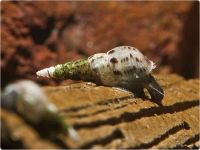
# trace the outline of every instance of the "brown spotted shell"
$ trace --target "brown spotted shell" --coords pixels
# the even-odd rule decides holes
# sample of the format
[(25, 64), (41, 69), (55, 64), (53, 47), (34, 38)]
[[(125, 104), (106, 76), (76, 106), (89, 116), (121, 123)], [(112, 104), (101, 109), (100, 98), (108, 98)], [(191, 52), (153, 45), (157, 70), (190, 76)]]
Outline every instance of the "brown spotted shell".
[(155, 67), (154, 63), (145, 56), (137, 49), (133, 47), (129, 46), (120, 46), (115, 48), (114, 48), (106, 53), (99, 53), (92, 56), (88, 58), (89, 63), (92, 71), (99, 77), (101, 81), (104, 85), (113, 86), (119, 85), (125, 83), (123, 84), (128, 84), (129, 82), (145, 76), (149, 74)]

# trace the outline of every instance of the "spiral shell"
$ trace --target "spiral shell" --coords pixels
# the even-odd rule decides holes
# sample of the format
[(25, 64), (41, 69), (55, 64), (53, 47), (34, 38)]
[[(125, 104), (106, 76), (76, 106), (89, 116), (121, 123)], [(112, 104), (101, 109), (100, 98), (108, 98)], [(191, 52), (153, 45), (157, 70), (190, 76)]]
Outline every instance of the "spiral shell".
[(35, 83), (31, 81), (27, 80), (23, 80), (7, 85), (2, 95), (1, 96), (1, 106), (7, 109), (9, 109), (18, 113), (22, 116), (29, 122), (35, 125), (41, 125), (41, 123), (46, 125), (44, 129), (50, 129), (51, 131), (62, 132), (68, 132), (69, 136), (75, 141), (79, 140), (79, 137), (75, 130), (70, 126), (65, 123), (64, 120), (58, 113), (57, 107), (52, 103), (48, 100), (46, 96), (40, 87)]
[(2, 97), (2, 106), (16, 111), (22, 115), (31, 122), (37, 124), (41, 119), (46, 112), (47, 111), (54, 113), (57, 113), (57, 109), (56, 106), (48, 101), (46, 96), (38, 85), (31, 81), (27, 80), (22, 80), (24, 81), (18, 81), (18, 82), (7, 85), (5, 89), (4, 90)]
[(137, 49), (133, 47), (129, 46), (120, 46), (110, 50), (106, 53), (101, 53), (95, 54), (91, 56), (87, 59), (74, 61), (65, 63), (66, 64), (61, 64), (47, 68), (46, 68), (35, 73), (39, 76), (53, 78), (70, 79), (87, 81), (96, 83), (99, 85), (111, 86), (123, 88), (128, 90), (134, 93), (144, 93), (143, 88), (146, 88), (149, 92), (152, 98), (159, 101), (163, 98), (164, 94), (163, 90), (156, 81), (150, 73), (156, 67), (154, 63), (145, 56)]

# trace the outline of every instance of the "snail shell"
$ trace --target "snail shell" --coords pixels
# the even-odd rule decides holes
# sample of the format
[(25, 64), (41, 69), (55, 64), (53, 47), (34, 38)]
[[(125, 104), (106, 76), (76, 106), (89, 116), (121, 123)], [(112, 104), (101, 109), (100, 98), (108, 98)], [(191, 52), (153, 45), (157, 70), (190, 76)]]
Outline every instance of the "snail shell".
[(63, 118), (58, 114), (58, 110), (54, 104), (49, 102), (46, 96), (40, 87), (35, 83), (31, 81), (27, 80), (21, 80), (23, 81), (18, 81), (18, 82), (7, 85), (1, 97), (1, 106), (5, 108), (10, 109), (15, 111), (21, 115), (27, 120), (35, 125), (44, 125), (45, 129), (54, 129), (50, 131), (57, 132), (62, 131), (66, 132), (67, 131), (69, 135), (73, 140), (78, 141), (79, 137), (75, 130), (69, 125), (65, 123)]
[(121, 46), (115, 48), (111, 50), (106, 53), (102, 53), (96, 54), (88, 58), (88, 60), (90, 64), (91, 69), (99, 76), (101, 81), (103, 85), (112, 86), (119, 86), (123, 85), (130, 84), (130, 82), (135, 82), (137, 79), (142, 78), (150, 73), (155, 67), (154, 63), (144, 56), (140, 51), (133, 47), (127, 46)]
[(129, 46), (120, 46), (110, 50), (106, 53), (101, 53), (95, 54), (84, 60), (80, 60), (64, 63), (66, 64), (61, 64), (47, 68), (46, 68), (35, 73), (39, 76), (53, 78), (70, 79), (87, 81), (96, 83), (100, 85), (112, 86), (117, 87), (123, 88), (133, 92), (134, 93), (139, 93), (139, 95), (144, 94), (143, 88), (145, 88), (150, 92), (151, 98), (157, 101), (161, 101), (164, 95), (163, 89), (159, 85), (154, 78), (150, 73), (156, 67), (154, 63), (145, 56), (137, 49), (133, 47)]
[(22, 115), (31, 122), (37, 124), (41, 119), (46, 112), (47, 111), (54, 113), (58, 112), (56, 106), (51, 103), (48, 101), (46, 96), (38, 85), (31, 81), (25, 80), (22, 81), (18, 81), (18, 82), (7, 85), (3, 93), (1, 102), (3, 107), (11, 109), (16, 111)]

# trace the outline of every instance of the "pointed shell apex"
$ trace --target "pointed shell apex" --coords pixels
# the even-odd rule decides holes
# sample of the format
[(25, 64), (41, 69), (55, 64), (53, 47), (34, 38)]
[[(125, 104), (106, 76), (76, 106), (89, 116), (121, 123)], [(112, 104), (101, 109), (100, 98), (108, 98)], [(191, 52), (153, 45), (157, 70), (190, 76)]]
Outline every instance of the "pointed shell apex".
[(46, 77), (53, 77), (53, 74), (55, 70), (55, 67), (48, 67), (50, 68), (46, 68), (38, 71), (36, 73), (37, 76)]

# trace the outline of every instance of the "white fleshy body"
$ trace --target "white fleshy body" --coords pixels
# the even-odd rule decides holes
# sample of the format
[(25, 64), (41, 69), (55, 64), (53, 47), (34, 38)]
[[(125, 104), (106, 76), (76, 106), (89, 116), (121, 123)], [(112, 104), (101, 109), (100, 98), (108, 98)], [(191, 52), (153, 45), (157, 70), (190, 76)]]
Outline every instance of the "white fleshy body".
[(104, 85), (112, 86), (125, 85), (130, 84), (133, 80), (133, 82), (138, 79), (147, 75), (155, 68), (155, 64), (142, 54), (140, 51), (133, 47), (129, 46), (120, 46), (111, 50), (106, 53), (99, 53), (92, 56), (88, 58), (88, 60), (90, 64), (91, 70), (93, 70), (99, 77), (101, 81)]

